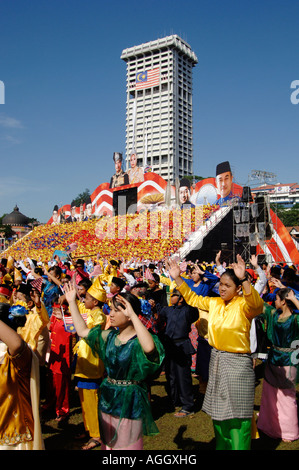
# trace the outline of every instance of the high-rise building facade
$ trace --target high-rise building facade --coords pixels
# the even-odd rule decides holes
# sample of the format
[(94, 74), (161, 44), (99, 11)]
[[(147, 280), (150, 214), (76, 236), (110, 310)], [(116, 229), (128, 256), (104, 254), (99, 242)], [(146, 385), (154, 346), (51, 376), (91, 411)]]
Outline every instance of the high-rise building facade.
[(166, 180), (174, 183), (176, 178), (193, 174), (193, 120), (192, 97), (192, 71), (198, 60), (190, 46), (177, 35), (173, 35), (126, 49), (122, 51), (121, 58), (127, 63), (127, 83), (126, 128), (126, 163), (128, 169), (130, 156), (133, 150), (137, 153), (139, 166), (149, 166)]

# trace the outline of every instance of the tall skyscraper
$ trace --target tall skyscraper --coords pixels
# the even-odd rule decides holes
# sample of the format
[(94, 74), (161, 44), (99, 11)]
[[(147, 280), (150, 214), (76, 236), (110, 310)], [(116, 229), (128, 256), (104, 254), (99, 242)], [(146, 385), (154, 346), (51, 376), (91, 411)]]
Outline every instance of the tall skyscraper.
[(127, 72), (126, 137), (126, 163), (128, 169), (131, 151), (135, 150), (138, 156), (138, 166), (151, 166), (153, 171), (159, 174), (166, 180), (174, 183), (176, 178), (193, 174), (193, 120), (192, 97), (192, 69), (198, 63), (198, 59), (188, 44), (177, 35), (173, 35), (122, 50), (121, 58), (127, 63)]

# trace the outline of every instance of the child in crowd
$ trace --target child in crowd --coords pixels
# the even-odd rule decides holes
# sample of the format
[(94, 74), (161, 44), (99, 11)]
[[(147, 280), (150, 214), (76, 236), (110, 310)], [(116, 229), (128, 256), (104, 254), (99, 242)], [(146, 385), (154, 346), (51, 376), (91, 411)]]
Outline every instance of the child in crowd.
[(175, 417), (184, 417), (194, 413), (194, 400), (192, 388), (191, 361), (195, 351), (192, 345), (189, 337), (191, 326), (198, 318), (198, 310), (186, 304), (182, 295), (176, 288), (171, 292), (171, 306), (163, 307), (157, 305), (159, 318), (159, 322), (165, 322), (166, 326), (164, 334), (164, 341), (166, 357), (165, 358), (165, 370), (167, 381), (168, 394), (174, 407), (181, 405), (183, 408), (175, 413)]
[(80, 301), (84, 301), (86, 294), (88, 290), (92, 285), (92, 281), (89, 279), (85, 278), (80, 281), (79, 282), (77, 286), (77, 290)]
[(42, 299), (44, 303), (48, 313), (50, 318), (52, 314), (52, 301), (58, 296), (62, 295), (61, 284), (62, 284), (61, 279), (62, 275), (62, 271), (60, 267), (54, 264), (48, 271), (44, 266), (44, 273), (47, 278), (43, 288)]
[(159, 368), (164, 357), (163, 347), (157, 337), (149, 332), (138, 317), (140, 313), (140, 302), (137, 297), (129, 293), (123, 293), (112, 298), (111, 305), (110, 319), (112, 328), (104, 331), (99, 326), (89, 329), (80, 315), (76, 302), (76, 291), (71, 282), (66, 288), (66, 296), (78, 335), (83, 338), (95, 354), (102, 358), (108, 376), (102, 381), (99, 403), (99, 414), (102, 443), (102, 449), (107, 450), (136, 449), (141, 450), (143, 446), (143, 434), (150, 435), (155, 435), (158, 431), (152, 417), (145, 380), (149, 374), (153, 374)]
[(162, 306), (168, 306), (166, 291), (160, 287), (160, 277), (157, 273), (153, 272), (152, 275), (152, 279), (147, 279), (147, 280), (149, 287), (146, 298), (148, 299), (146, 300), (154, 300), (155, 304), (159, 304)]
[[(81, 448), (84, 450), (89, 450), (101, 445), (98, 415), (95, 411), (98, 407), (98, 391), (104, 372), (104, 366), (102, 360), (93, 354), (91, 349), (86, 342), (80, 339), (74, 349), (76, 365), (74, 374), (79, 394), (82, 410), (85, 432), (77, 437), (82, 438), (89, 436), (89, 441)], [(88, 315), (85, 326), (90, 329), (98, 325), (101, 329), (105, 328), (106, 320), (106, 316), (103, 312), (103, 306), (106, 299), (106, 294), (98, 278), (97, 278), (86, 293), (84, 303), (77, 300), (76, 305), (81, 315)]]
[(65, 328), (64, 317), (69, 315), (67, 302), (61, 304), (57, 301), (53, 301), (52, 306), (52, 314), (49, 328), (51, 336), (51, 343), (48, 363), (47, 386), (47, 391), (46, 400), (43, 406), (43, 411), (47, 411), (55, 409), (56, 419), (60, 426), (68, 421), (70, 409), (71, 370), (71, 365), (73, 356), (72, 352), (76, 338), (74, 333), (67, 332)]
[(38, 290), (33, 288), (30, 284), (21, 284), (17, 290), (13, 294), (14, 304), (18, 301), (25, 302), (29, 311), (25, 325), (18, 331), (24, 341), (26, 341), (32, 349), (38, 353), (38, 344), (40, 336), (46, 327), (49, 321), (49, 316), (44, 304), (41, 300), (41, 296)]

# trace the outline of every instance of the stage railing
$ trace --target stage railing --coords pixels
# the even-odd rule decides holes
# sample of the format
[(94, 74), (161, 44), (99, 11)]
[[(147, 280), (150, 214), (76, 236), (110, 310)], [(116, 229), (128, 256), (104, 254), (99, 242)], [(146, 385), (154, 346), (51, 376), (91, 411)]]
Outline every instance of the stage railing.
[(229, 213), (233, 206), (229, 205), (229, 206), (222, 207), (218, 210), (213, 213), (196, 232), (191, 233), (188, 239), (180, 249), (179, 249), (177, 254), (179, 254), (181, 260), (185, 258), (191, 251), (195, 249), (199, 249), (202, 244), (203, 240), (208, 234), (212, 230), (213, 230), (220, 221)]

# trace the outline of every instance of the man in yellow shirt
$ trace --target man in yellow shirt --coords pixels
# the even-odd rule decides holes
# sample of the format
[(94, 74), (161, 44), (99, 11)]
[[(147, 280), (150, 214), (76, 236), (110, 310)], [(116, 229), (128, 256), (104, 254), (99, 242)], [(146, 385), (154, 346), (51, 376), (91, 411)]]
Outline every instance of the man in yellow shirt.
[(38, 354), (38, 343), (40, 336), (45, 328), (47, 327), (49, 321), (49, 317), (45, 306), (41, 300), (40, 294), (37, 290), (32, 288), (30, 284), (21, 284), (16, 292), (15, 290), (13, 296), (14, 303), (21, 301), (26, 303), (29, 311), (24, 327), (20, 328), (18, 332), (26, 343)]
[[(104, 370), (103, 362), (99, 358), (94, 356), (90, 348), (84, 340), (80, 339), (74, 349), (76, 356), (76, 360), (75, 377), (81, 403), (85, 432), (82, 438), (88, 433), (90, 438), (86, 444), (81, 449), (88, 450), (100, 445), (100, 434), (98, 416), (98, 389), (103, 376)], [(92, 328), (100, 324), (104, 330), (106, 322), (106, 316), (103, 312), (102, 308), (106, 298), (106, 293), (98, 277), (86, 293), (84, 302), (76, 301), (81, 315), (87, 314), (86, 324), (88, 328)]]

